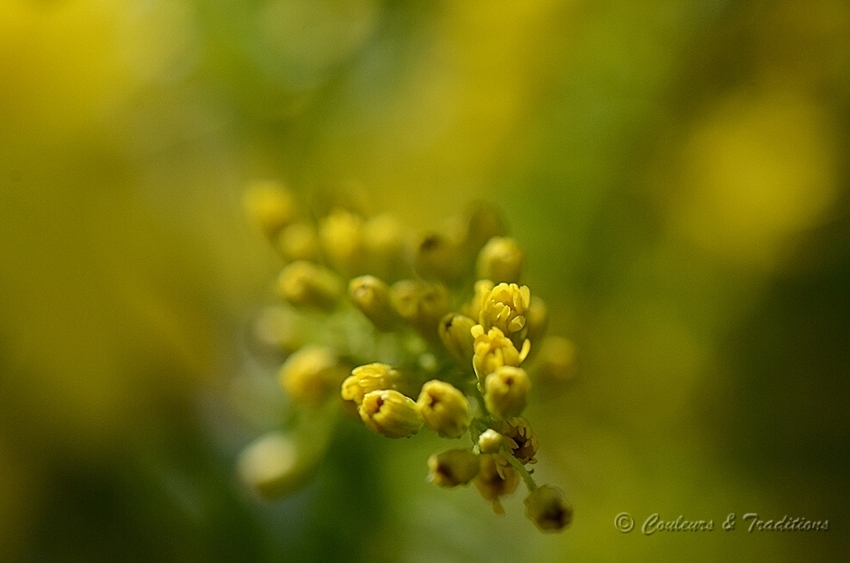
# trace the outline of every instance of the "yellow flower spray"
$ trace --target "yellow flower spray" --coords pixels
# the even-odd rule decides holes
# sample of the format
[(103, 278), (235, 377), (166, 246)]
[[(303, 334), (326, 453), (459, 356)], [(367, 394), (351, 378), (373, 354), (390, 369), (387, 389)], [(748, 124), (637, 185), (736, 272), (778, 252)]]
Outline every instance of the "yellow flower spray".
[[(536, 485), (528, 466), (537, 462), (538, 440), (523, 414), (533, 381), (524, 366), (532, 347), (540, 344), (544, 361), (538, 370), (548, 382), (568, 379), (574, 371), (574, 346), (562, 337), (544, 337), (547, 315), (545, 303), (520, 281), (526, 258), (518, 242), (507, 236), (499, 213), (493, 207), (479, 203), (449, 232), (430, 231), (415, 242), (399, 222), (386, 214), (369, 219), (349, 209), (336, 208), (314, 221), (297, 206), (293, 194), (278, 184), (262, 183), (249, 190), (245, 202), (249, 217), (280, 254), (285, 263), (276, 285), (278, 295), (292, 308), (313, 320), (314, 332), (279, 344), (288, 357), (279, 371), (279, 383), (293, 404), (325, 420), (345, 411), (361, 420), (365, 428), (390, 438), (411, 438), (425, 427), (448, 440), (464, 440), (469, 444), (433, 454), (427, 462), (431, 482), (443, 488), (472, 483), (498, 514), (504, 512), (499, 498), (513, 494), (522, 480), (528, 490), (525, 513), (541, 531), (559, 531), (570, 524), (573, 510), (556, 487)], [(243, 480), (263, 497), (287, 492), (313, 460), (298, 458), (298, 449), (290, 447), (285, 435), (277, 435), (247, 447), (239, 463)], [(320, 451), (334, 425), (322, 423), (319, 437), (310, 437), (311, 452)]]

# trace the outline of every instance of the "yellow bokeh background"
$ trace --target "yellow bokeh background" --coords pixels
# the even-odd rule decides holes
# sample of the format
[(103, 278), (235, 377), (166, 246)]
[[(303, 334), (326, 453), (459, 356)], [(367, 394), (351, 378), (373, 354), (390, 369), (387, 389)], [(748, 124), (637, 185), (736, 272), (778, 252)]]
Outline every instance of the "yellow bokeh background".
[[(307, 561), (485, 561), (834, 560), (847, 551), (848, 391), (848, 143), (850, 131), (850, 6), (841, 0), (690, 3), (562, 0), (516, 2), (96, 0), (4, 0), (0, 6), (0, 552), (8, 561)], [(392, 213), (415, 230), (433, 227), (482, 197), (498, 204), (528, 256), (527, 284), (550, 305), (551, 330), (572, 339), (579, 349), (580, 375), (564, 389), (535, 395), (527, 413), (542, 442), (536, 476), (560, 485), (576, 507), (575, 523), (563, 534), (542, 537), (524, 518), (521, 495), (506, 501), (507, 516), (496, 517), (473, 490), (441, 491), (425, 482), (425, 458), (444, 443), (432, 438), (388, 442), (348, 426), (334, 443), (316, 484), (277, 504), (260, 504), (243, 493), (234, 476), (235, 454), (267, 426), (284, 402), (273, 382), (262, 394), (245, 382), (258, 370), (244, 341), (259, 308), (274, 301), (271, 283), (281, 263), (242, 217), (242, 191), (257, 178), (282, 181), (307, 203), (342, 194), (368, 213)], [(640, 523), (651, 514), (721, 521), (733, 511), (740, 521), (736, 532), (621, 534), (613, 518), (625, 510)], [(746, 512), (830, 521), (828, 532), (747, 533), (740, 517)]]

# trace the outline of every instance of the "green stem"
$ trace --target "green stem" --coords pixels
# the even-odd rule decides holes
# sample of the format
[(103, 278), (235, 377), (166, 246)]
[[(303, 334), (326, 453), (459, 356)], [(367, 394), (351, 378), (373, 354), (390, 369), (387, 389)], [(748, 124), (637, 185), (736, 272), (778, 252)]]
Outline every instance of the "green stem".
[(529, 493), (533, 492), (537, 489), (537, 485), (529, 472), (517, 459), (503, 448), (501, 453), (512, 467), (513, 467), (519, 472), (522, 477), (529, 492)]

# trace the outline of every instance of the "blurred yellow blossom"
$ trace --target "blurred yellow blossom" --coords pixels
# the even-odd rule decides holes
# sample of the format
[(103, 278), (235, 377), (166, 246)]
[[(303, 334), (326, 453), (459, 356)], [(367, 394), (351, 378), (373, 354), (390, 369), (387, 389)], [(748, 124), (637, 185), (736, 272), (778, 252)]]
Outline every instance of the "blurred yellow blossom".
[(468, 450), (460, 449), (452, 449), (442, 452), (433, 454), (428, 458), (429, 478), (435, 485), (442, 487), (454, 487), (467, 484), (478, 474), (480, 466), (479, 456)]
[(512, 467), (506, 467), (499, 469), (499, 463), (493, 458), (499, 454), (485, 454), (480, 456), (480, 470), (473, 482), (483, 498), (491, 502), (493, 510), (498, 514), (503, 514), (504, 510), (499, 499), (514, 493), (519, 485), (520, 478), (518, 472)]
[(524, 265), (524, 254), (515, 240), (508, 237), (492, 237), (481, 250), (477, 258), (476, 271), (478, 279), (489, 279), (495, 282), (518, 282)]
[(319, 405), (336, 392), (345, 375), (344, 369), (340, 366), (335, 351), (327, 347), (316, 346), (312, 345), (304, 347), (289, 356), (281, 368), (279, 374), (279, 381), (282, 388), (291, 396), (298, 401), (315, 406)]
[(390, 288), (384, 281), (370, 275), (353, 278), (349, 284), (349, 295), (354, 305), (380, 330), (389, 330), (396, 326), (400, 320), (398, 315), (392, 306)]
[(570, 504), (564, 500), (560, 490), (544, 484), (529, 494), (525, 501), (527, 517), (543, 532), (557, 532), (570, 525), (573, 515), (573, 510)]
[(273, 239), (276, 235), (294, 219), (297, 212), (294, 195), (283, 186), (275, 182), (266, 181), (256, 183), (245, 193), (244, 206), (249, 218), (269, 239)]
[(307, 306), (328, 310), (334, 307), (343, 294), (343, 287), (340, 278), (332, 271), (320, 265), (307, 261), (299, 260), (288, 265), (283, 269), (277, 280), (277, 289), (279, 294), (288, 301), (296, 305)]

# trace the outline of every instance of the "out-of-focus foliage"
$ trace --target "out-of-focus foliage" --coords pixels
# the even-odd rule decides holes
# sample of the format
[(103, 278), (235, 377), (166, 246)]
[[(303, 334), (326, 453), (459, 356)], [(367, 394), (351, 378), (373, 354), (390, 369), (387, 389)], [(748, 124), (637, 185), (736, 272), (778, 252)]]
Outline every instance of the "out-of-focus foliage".
[[(848, 551), (848, 413), (850, 233), (846, 147), (850, 144), (850, 6), (841, 0), (708, 2), (612, 1), (437, 2), (358, 0), (6, 0), (0, 3), (0, 549), (8, 561), (298, 561), (833, 560)], [(386, 442), (343, 424), (312, 485), (277, 505), (258, 504), (236, 485), (234, 463), (239, 449), (278, 422), (287, 404), (250, 345), (250, 320), (273, 297), (269, 284), (280, 264), (241, 217), (242, 191), (257, 177), (283, 180), (319, 207), (340, 193), (368, 213), (392, 212), (416, 228), (430, 226), (482, 196), (499, 204), (528, 255), (528, 281), (547, 296), (552, 325), (579, 345), (581, 369), (572, 387), (541, 395), (531, 414), (546, 457), (536, 466), (541, 479), (561, 483), (576, 509), (573, 527), (557, 537), (542, 537), (527, 526), (519, 498), (507, 500), (507, 517), (496, 519), (471, 490), (438, 491), (425, 482), (425, 462), (436, 443)], [(722, 519), (731, 512), (830, 520), (828, 533), (726, 533), (619, 534), (612, 521), (621, 510), (634, 515)]]

